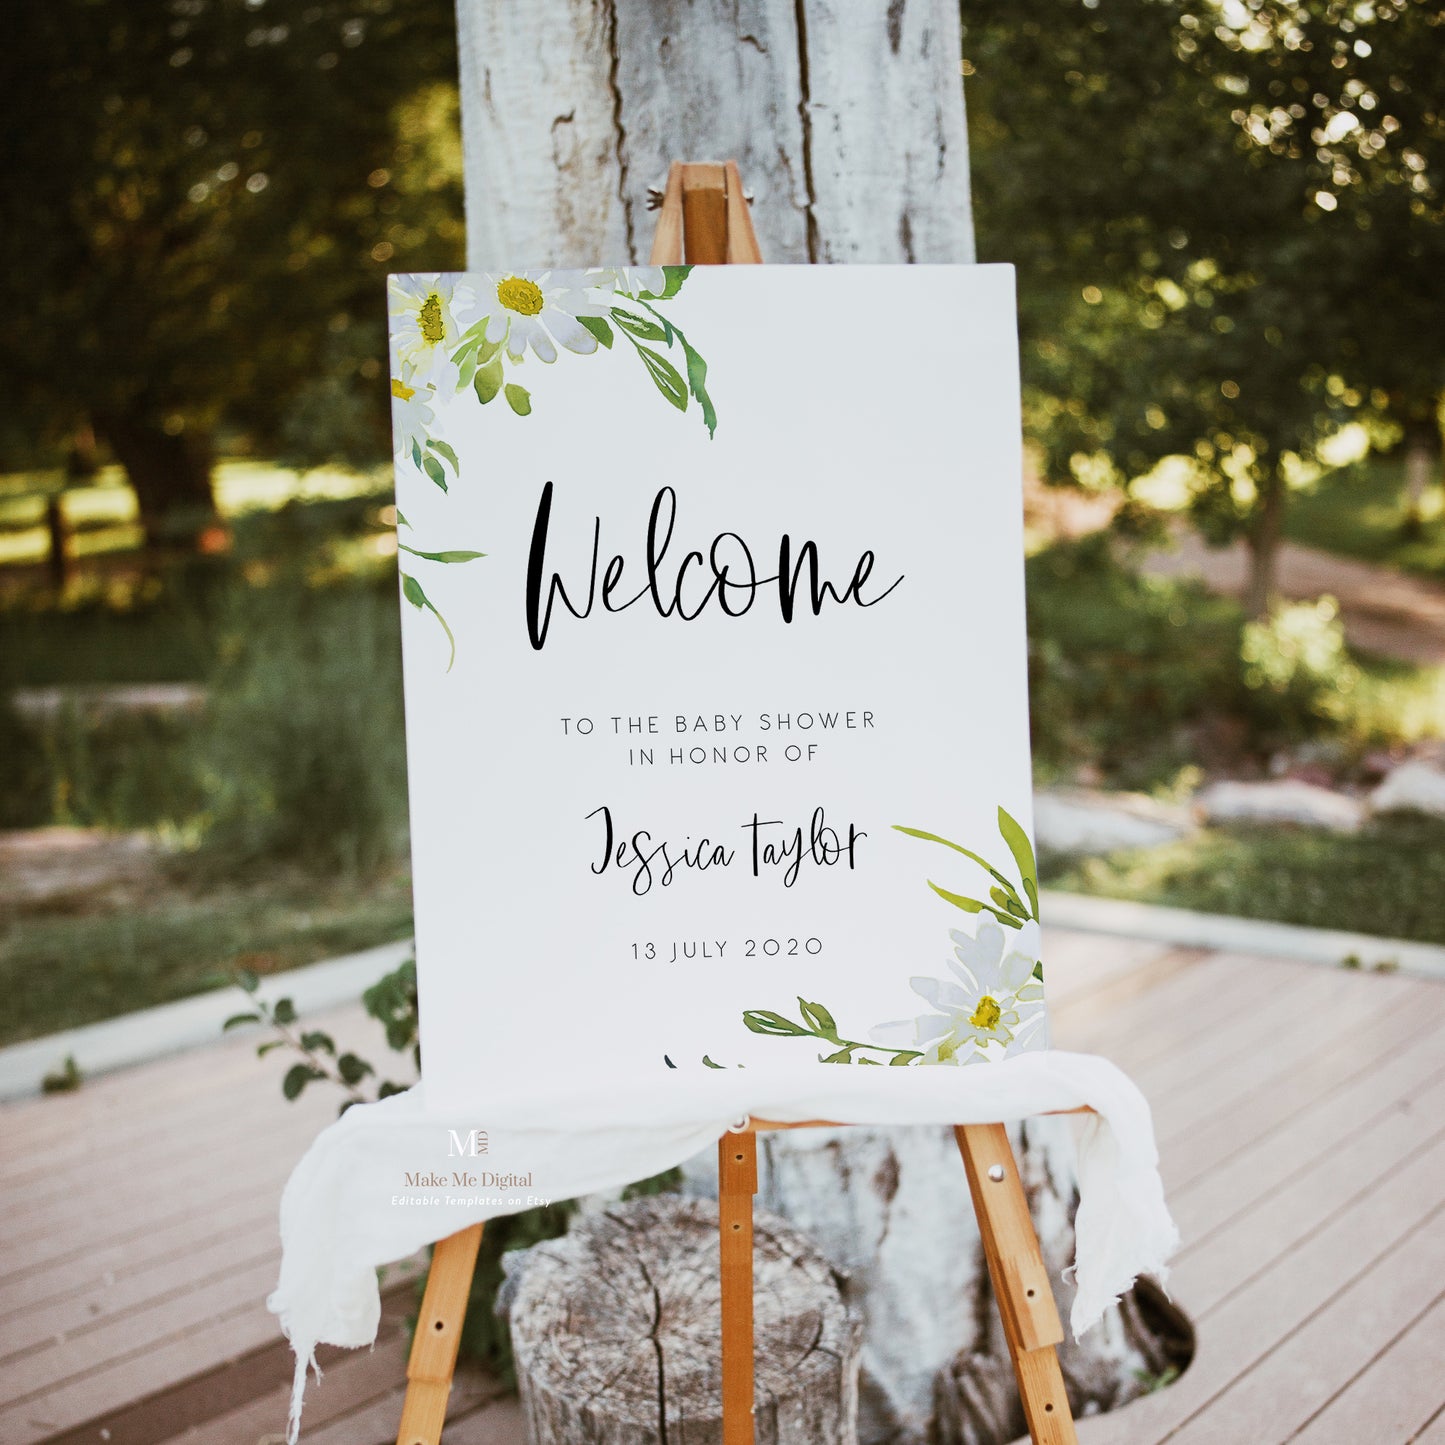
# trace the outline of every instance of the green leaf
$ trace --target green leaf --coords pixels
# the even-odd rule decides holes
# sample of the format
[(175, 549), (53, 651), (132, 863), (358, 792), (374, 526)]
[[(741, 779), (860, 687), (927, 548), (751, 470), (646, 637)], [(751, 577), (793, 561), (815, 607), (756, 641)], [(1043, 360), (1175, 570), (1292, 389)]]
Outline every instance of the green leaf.
[(285, 1025), (292, 1023), (297, 1019), (297, 1013), (293, 1001), (288, 997), (283, 997), (276, 1002), (273, 1008), (272, 1015), (275, 1023)]
[(258, 1023), (263, 1021), (261, 1015), (253, 1012), (236, 1014), (227, 1018), (222, 1026), (222, 1032), (228, 1031), (234, 1027), (238, 1027), (250, 1023)]
[(1000, 923), (1012, 928), (1019, 929), (1022, 925), (1019, 919), (979, 900), (953, 893), (929, 880), (928, 886), (943, 899), (966, 912), (975, 914), (985, 910), (993, 915)]
[(256, 1052), (258, 1058), (262, 1058), (276, 1049), (288, 1046), (289, 1041), (285, 1039), (274, 1039), (258, 1046)]
[(484, 320), (475, 324), (464, 333), (461, 342), (452, 354), (453, 361), (459, 363), (464, 359), (474, 358), (478, 367), (484, 366), (498, 355), (506, 338), (506, 331), (497, 341), (487, 341), (484, 334), (489, 320)]
[(719, 1070), (725, 1067), (713, 1061), (709, 1056), (705, 1054), (702, 1059), (702, 1063), (707, 1067)]
[(906, 1066), (916, 1059), (923, 1057), (922, 1051), (899, 1050), (890, 1061), (890, 1066)]
[(410, 527), (410, 524), (404, 515), (397, 509), (396, 515), (398, 528), (403, 527)]
[(604, 317), (579, 316), (575, 318), (586, 330), (592, 334), (602, 347), (609, 350), (614, 344), (614, 335), (612, 329)]
[(819, 1055), (819, 1063), (830, 1063), (849, 1064), (854, 1063), (851, 1046), (846, 1046), (827, 1056)]
[(337, 1070), (346, 1084), (354, 1085), (367, 1075), (374, 1072), (372, 1066), (353, 1053), (348, 1052), (341, 1055), (337, 1062)]
[(777, 1013), (769, 1010), (746, 1010), (743, 1015), (743, 1020), (747, 1028), (753, 1032), (766, 1035), (777, 1036), (804, 1037), (810, 1036), (808, 1030)]
[(511, 409), (519, 416), (526, 416), (531, 414), (532, 409), (529, 392), (520, 385), (513, 383), (508, 383), (504, 389), (507, 402)]
[(416, 438), (413, 436), (411, 454), (415, 465), (420, 468), (422, 461), (422, 454), (420, 446)]
[(312, 1052), (320, 1051), (334, 1055), (336, 1051), (334, 1042), (328, 1034), (318, 1030), (303, 1032), (300, 1042), (303, 1048)]
[(504, 379), (502, 362), (499, 358), (495, 358), (487, 364), (479, 367), (473, 379), (473, 386), (481, 403), (486, 405), (502, 390)]
[(487, 555), (478, 551), (462, 550), (449, 550), (438, 552), (430, 552), (419, 550), (403, 544), (398, 544), (399, 550), (424, 560), (451, 564), (462, 563), (483, 558)]
[(702, 411), (702, 415), (711, 439), (715, 434), (717, 419), (716, 412), (705, 385), (707, 370), (706, 362), (684, 337), (681, 338), (686, 360), (688, 384)]
[(456, 648), (455, 637), (441, 613), (427, 597), (420, 583), (412, 575), (401, 573), (400, 578), (404, 596), (415, 608), (429, 610), (443, 628), (450, 645), (450, 656), (447, 671), (451, 670), (455, 660)]
[(1034, 851), (1028, 835), (1019, 823), (1000, 806), (998, 810), (998, 822), (999, 830), (1019, 869), (1025, 891), (1032, 906), (1032, 918), (1037, 919), (1039, 915), (1039, 903), (1037, 881), (1037, 866)]
[(688, 388), (674, 366), (663, 357), (639, 344), (636, 348), (655, 384), (667, 400), (679, 410), (685, 410), (688, 398)]
[(661, 325), (628, 311), (614, 307), (610, 313), (620, 329), (639, 341), (666, 342), (669, 336)]
[(282, 1092), (287, 1101), (294, 1101), (310, 1082), (325, 1077), (311, 1065), (304, 1063), (297, 1063), (287, 1072), (282, 1083)]
[(858, 1059), (857, 1062), (863, 1065), (879, 1066), (879, 1061), (865, 1056)]
[(996, 882), (1017, 899), (1018, 894), (1010, 880), (980, 855), (939, 835), (900, 825), (893, 825), (894, 830), (919, 839), (938, 843), (962, 854), (985, 869)]
[(994, 885), (990, 890), (990, 897), (996, 905), (1013, 916), (1027, 922), (1030, 916), (1026, 907), (1016, 895)]
[(822, 1004), (810, 1003), (799, 997), (798, 1002), (803, 1016), (816, 1032), (834, 1042), (841, 1042), (837, 1035), (837, 1027), (833, 1016)]
[(692, 269), (692, 265), (663, 266), (665, 281), (664, 289), (660, 294), (646, 293), (647, 299), (668, 300), (678, 294)]
[(455, 473), (459, 476), (460, 472), (458, 456), (453, 448), (446, 442), (433, 438), (428, 438), (428, 445), (431, 449), (450, 462)]
[(440, 461), (429, 454), (423, 458), (422, 466), (428, 476), (444, 493), (448, 491), (448, 486), (444, 469)]

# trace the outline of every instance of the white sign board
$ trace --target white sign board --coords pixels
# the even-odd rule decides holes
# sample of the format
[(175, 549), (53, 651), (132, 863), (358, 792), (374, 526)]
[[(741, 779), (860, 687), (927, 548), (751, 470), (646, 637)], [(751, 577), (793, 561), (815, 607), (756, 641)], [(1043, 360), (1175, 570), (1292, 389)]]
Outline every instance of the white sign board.
[(474, 1106), (482, 1079), (669, 1080), (669, 1069), (979, 1064), (1046, 1043), (1030, 819), (1018, 384), (1012, 270), (1006, 267), (748, 267), (400, 276), (391, 281), (392, 360), (413, 852), (424, 1079), (439, 1106)]

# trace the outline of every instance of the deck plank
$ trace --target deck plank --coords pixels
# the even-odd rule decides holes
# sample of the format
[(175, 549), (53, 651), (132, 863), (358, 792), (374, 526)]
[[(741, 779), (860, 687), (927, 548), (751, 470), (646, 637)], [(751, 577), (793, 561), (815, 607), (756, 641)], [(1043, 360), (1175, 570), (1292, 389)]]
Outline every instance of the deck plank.
[[(1220, 1440), (1288, 1439), (1328, 1401), (1341, 1382), (1354, 1379), (1439, 1299), (1445, 1267), (1445, 1234), (1439, 1227), (1443, 1206), (1407, 1235), (1252, 1368), (1240, 1375), (1173, 1438), (1173, 1445), (1209, 1445)], [(1377, 1438), (1378, 1422), (1373, 1424), (1369, 1438)], [(1423, 1403), (1418, 1410), (1422, 1419), (1428, 1411)], [(1444, 1150), (1437, 1159), (1437, 1169), (1445, 1159)], [(1443, 1387), (1437, 1374), (1435, 1389)]]
[(1411, 1440), (1428, 1424), (1440, 1407), (1440, 1375), (1445, 1356), (1445, 1296), (1441, 1298), (1340, 1391), (1294, 1436), (1294, 1445), (1339, 1445), (1340, 1441), (1369, 1440)]

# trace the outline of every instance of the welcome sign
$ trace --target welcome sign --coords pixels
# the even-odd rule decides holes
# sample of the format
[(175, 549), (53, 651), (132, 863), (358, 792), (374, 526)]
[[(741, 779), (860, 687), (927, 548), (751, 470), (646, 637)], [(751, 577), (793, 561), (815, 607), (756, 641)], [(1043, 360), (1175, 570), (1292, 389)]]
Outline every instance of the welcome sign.
[(475, 1105), (479, 1080), (554, 1075), (667, 1083), (672, 1069), (979, 1065), (1046, 1043), (1030, 811), (1018, 390), (1012, 270), (1006, 267), (773, 267), (647, 268), (392, 277), (390, 307), (407, 719), (423, 1051), (428, 1098), (443, 1107)]

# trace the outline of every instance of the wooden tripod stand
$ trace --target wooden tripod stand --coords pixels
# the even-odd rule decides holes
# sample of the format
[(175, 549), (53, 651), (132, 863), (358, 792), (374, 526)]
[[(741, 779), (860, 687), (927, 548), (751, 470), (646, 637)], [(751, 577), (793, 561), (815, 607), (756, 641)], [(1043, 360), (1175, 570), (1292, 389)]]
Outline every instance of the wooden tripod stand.
[[(957, 1126), (955, 1134), (964, 1163), (993, 1288), (1018, 1381), (1026, 1422), (1034, 1445), (1077, 1445), (1055, 1347), (1064, 1335), (1008, 1136), (1003, 1124)], [(719, 1140), (719, 1194), (723, 1445), (754, 1445), (753, 1200), (757, 1190), (757, 1131), (824, 1126), (827, 1120), (792, 1124), (751, 1119)], [(439, 1445), (464, 1315), (483, 1227), (480, 1223), (437, 1243), (411, 1352), (398, 1445)], [(654, 265), (760, 263), (762, 259), (737, 165), (672, 163), (650, 257)]]

